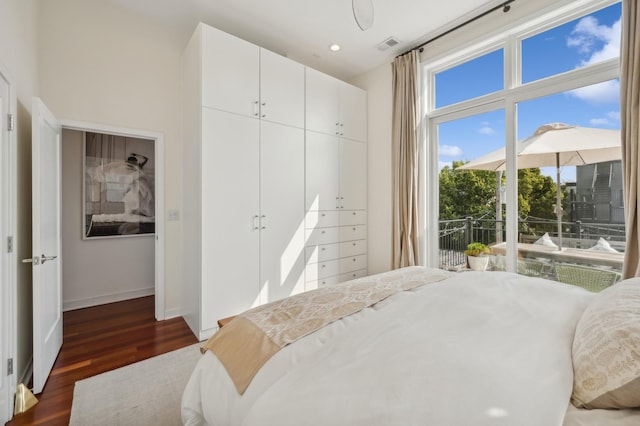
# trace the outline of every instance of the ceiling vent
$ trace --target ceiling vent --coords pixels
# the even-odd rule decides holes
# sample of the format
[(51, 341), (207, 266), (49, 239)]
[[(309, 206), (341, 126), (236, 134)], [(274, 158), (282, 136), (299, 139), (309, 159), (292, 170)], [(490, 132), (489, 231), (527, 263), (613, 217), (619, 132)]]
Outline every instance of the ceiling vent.
[(377, 49), (381, 51), (384, 51), (399, 44), (401, 42), (392, 36), (377, 45)]

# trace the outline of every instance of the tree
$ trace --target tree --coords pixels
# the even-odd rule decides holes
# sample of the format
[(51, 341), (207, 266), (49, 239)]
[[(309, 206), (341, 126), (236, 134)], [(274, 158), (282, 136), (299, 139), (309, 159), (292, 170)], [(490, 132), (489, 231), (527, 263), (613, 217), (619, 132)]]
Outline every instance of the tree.
[[(456, 170), (464, 162), (454, 161), (453, 167), (445, 166), (441, 171), (439, 177), (440, 205), (440, 220), (463, 218), (467, 216), (476, 216), (484, 214), (495, 215), (496, 199), (496, 173), (492, 171), (474, 170)], [(555, 214), (553, 207), (556, 201), (556, 184), (551, 177), (543, 175), (539, 168), (518, 170), (518, 211), (520, 217), (534, 216), (540, 218), (555, 219)]]

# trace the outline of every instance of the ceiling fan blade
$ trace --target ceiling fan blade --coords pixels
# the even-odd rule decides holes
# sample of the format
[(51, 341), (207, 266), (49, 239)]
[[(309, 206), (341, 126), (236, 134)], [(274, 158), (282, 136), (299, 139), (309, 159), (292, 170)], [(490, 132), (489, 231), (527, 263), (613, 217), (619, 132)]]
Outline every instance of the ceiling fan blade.
[(364, 31), (372, 27), (374, 18), (374, 11), (373, 4), (372, 0), (352, 0), (352, 8), (354, 17), (357, 24), (360, 29)]

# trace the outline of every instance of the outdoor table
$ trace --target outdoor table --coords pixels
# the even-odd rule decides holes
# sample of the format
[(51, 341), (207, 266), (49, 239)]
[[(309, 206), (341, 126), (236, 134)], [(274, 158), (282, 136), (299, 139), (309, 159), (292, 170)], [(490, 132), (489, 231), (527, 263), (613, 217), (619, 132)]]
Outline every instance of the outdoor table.
[[(557, 247), (552, 247), (527, 243), (518, 243), (518, 252), (520, 258), (529, 258), (533, 257), (550, 259), (555, 262), (573, 263), (591, 266), (610, 266), (621, 271), (624, 258), (624, 253), (617, 253), (584, 249), (572, 248), (567, 248), (563, 247), (560, 251)], [(506, 255), (506, 242), (493, 245), (489, 247), (492, 254), (502, 255)]]

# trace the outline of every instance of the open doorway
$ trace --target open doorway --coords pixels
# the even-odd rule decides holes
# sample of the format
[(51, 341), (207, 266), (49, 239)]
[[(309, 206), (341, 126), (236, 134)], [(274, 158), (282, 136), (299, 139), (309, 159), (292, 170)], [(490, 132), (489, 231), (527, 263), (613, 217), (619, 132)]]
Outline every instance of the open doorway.
[(156, 319), (164, 320), (163, 227), (163, 157), (162, 134), (83, 123), (62, 122), (62, 232), (63, 272), (63, 310), (71, 310), (155, 294), (156, 304)]

